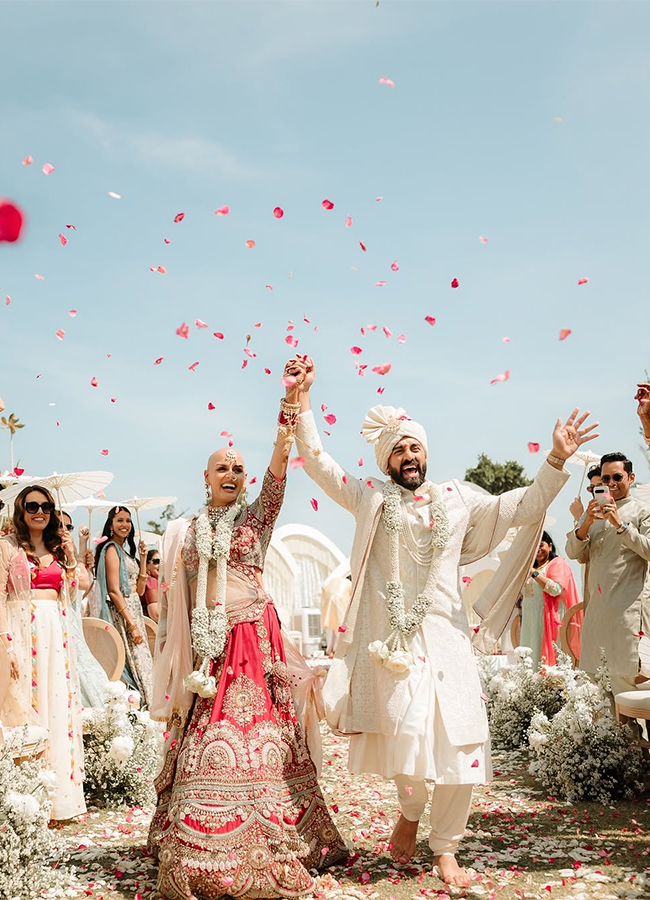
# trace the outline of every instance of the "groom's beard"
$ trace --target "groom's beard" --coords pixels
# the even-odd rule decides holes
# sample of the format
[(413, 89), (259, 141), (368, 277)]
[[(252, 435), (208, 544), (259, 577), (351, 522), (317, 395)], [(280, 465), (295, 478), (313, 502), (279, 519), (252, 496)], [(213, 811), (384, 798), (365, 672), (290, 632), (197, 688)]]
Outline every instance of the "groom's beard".
[[(427, 469), (426, 462), (421, 466), (416, 460), (405, 460), (398, 468), (388, 467), (388, 473), (393, 481), (402, 487), (410, 491), (415, 491), (425, 482)], [(408, 474), (410, 476), (404, 475), (404, 469), (411, 467), (414, 465), (417, 467), (417, 472)]]

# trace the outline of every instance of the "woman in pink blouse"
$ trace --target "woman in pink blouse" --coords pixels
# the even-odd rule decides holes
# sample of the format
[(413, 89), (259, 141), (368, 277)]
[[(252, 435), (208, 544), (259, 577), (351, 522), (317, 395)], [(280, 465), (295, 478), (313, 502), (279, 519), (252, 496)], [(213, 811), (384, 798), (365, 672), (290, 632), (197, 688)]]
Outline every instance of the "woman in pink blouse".
[(289, 362), (284, 373), (291, 383), (281, 404), (276, 444), (258, 498), (248, 505), (245, 495), (246, 473), (242, 456), (230, 447), (212, 453), (205, 471), (206, 507), (190, 522), (178, 519), (167, 528), (163, 550), (168, 595), (161, 603), (151, 715), (168, 722), (167, 755), (157, 783), (158, 801), (149, 836), (149, 849), (160, 858), (158, 889), (167, 900), (188, 900), (195, 897), (298, 897), (311, 893), (314, 883), (309, 869), (331, 864), (347, 852), (327, 809), (316, 778), (320, 754), (315, 695), (318, 680), (282, 631), (277, 612), (263, 584), (264, 560), (284, 495), (287, 464), (299, 409), (298, 386)]

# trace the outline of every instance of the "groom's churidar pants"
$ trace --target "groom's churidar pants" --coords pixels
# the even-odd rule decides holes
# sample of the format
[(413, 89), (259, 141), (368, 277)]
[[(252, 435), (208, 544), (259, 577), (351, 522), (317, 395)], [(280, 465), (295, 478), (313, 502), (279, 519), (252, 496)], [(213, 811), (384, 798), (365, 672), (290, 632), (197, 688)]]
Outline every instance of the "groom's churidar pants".
[[(455, 854), (458, 845), (464, 835), (471, 807), (473, 784), (438, 784), (433, 787), (430, 815), (431, 831), (428, 844), (436, 857), (445, 853)], [(423, 780), (416, 780), (404, 775), (397, 775), (394, 779), (398, 792), (398, 796), (402, 813), (408, 821), (418, 821), (424, 812), (429, 795), (428, 784)]]

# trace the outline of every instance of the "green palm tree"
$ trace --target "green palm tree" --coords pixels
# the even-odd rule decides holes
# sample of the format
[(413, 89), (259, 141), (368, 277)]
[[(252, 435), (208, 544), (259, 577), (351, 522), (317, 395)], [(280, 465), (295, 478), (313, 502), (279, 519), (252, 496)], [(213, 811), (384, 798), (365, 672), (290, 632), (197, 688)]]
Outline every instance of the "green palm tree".
[(14, 467), (13, 446), (13, 440), (16, 430), (24, 428), (24, 424), (20, 423), (18, 418), (12, 413), (8, 417), (0, 416), (0, 427), (8, 429), (10, 433), (10, 471), (13, 471)]

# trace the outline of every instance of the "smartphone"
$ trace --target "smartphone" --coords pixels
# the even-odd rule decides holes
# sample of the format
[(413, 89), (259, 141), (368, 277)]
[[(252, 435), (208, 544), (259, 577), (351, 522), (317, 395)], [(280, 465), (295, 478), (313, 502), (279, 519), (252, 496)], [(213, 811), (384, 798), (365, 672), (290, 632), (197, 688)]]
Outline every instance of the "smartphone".
[(593, 496), (599, 505), (605, 505), (613, 500), (606, 485), (596, 485), (593, 490)]

